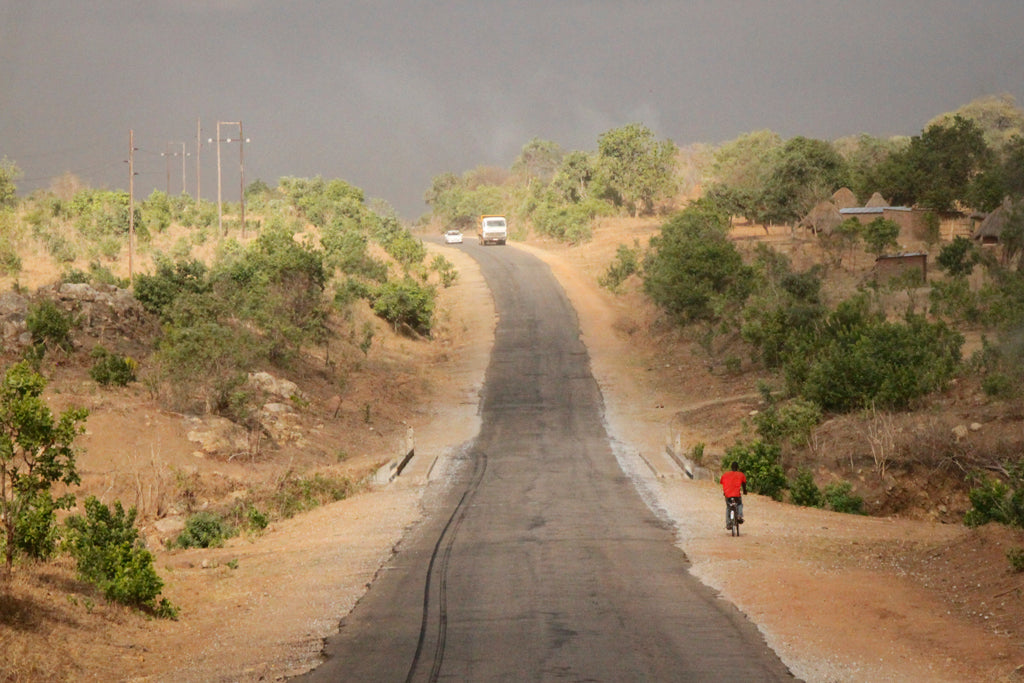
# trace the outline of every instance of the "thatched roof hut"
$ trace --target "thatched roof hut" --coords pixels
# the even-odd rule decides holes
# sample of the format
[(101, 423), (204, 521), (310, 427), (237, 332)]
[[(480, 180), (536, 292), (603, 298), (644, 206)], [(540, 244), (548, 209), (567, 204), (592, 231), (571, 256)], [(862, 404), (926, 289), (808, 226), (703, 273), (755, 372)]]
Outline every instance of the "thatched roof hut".
[(886, 207), (890, 206), (889, 202), (882, 197), (880, 193), (875, 192), (864, 206), (867, 208), (871, 208)]
[(852, 190), (846, 187), (842, 187), (833, 194), (830, 202), (839, 210), (858, 206), (857, 199)]
[(1014, 209), (1013, 203), (1008, 196), (1003, 202), (1002, 205), (987, 215), (974, 232), (972, 238), (983, 243), (994, 243), (999, 242), (1001, 234), (1007, 223)]
[(816, 205), (800, 222), (800, 226), (809, 229), (813, 232), (828, 235), (843, 221), (839, 209), (830, 200), (823, 200)]

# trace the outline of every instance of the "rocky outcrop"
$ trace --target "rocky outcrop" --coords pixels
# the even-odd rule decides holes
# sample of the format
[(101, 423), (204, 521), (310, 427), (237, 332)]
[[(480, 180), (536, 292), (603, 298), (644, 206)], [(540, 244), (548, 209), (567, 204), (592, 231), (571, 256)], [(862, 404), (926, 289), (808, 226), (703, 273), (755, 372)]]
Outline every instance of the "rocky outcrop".
[(78, 329), (86, 329), (98, 336), (113, 334), (129, 337), (137, 336), (141, 328), (156, 324), (146, 312), (130, 290), (108, 285), (93, 285), (81, 283), (63, 283), (40, 288), (36, 293), (30, 296), (11, 291), (0, 294), (0, 333), (5, 348), (16, 349), (31, 346), (32, 340), (26, 325), (27, 314), (33, 303), (46, 299), (54, 301), (60, 309), (74, 316)]

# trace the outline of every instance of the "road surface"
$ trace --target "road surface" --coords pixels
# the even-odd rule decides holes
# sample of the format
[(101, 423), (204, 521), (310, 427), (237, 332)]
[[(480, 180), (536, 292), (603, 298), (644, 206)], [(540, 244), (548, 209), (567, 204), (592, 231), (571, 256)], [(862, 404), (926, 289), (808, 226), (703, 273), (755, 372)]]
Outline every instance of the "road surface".
[(498, 320), (482, 398), (482, 428), (477, 438), (462, 448), (450, 482), (430, 496), (427, 518), (408, 534), (367, 592), (325, 646), (325, 663), (301, 679), (312, 681), (624, 681), (792, 680), (789, 672), (743, 615), (689, 575), (686, 556), (674, 545), (673, 529), (648, 508), (618, 465), (604, 425), (602, 399), (580, 337), (575, 312), (545, 264), (512, 247), (457, 246), (477, 260), (494, 297)]

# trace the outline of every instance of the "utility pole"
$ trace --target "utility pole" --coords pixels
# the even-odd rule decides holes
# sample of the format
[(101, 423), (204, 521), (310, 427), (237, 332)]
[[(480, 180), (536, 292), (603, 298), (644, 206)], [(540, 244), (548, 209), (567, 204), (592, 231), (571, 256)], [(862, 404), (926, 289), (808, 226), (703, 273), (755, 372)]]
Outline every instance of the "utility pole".
[[(182, 160), (182, 189), (181, 193), (184, 195), (186, 191), (185, 160), (187, 155), (185, 149), (185, 142), (179, 143), (167, 142), (165, 148), (165, 152), (160, 155), (165, 157), (166, 175), (166, 192), (169, 198), (170, 196), (170, 158), (180, 156)], [(177, 145), (181, 144), (181, 152), (170, 152), (171, 145)]]
[[(218, 234), (223, 237), (222, 210), (222, 186), (221, 182), (222, 176), (221, 170), (220, 137), (220, 129), (221, 123), (219, 120), (216, 125), (217, 143), (217, 192), (218, 214)], [(213, 143), (213, 140), (208, 141)]]
[(128, 253), (129, 277), (129, 285), (133, 284), (133, 261), (134, 225), (134, 154), (133, 129), (129, 130), (129, 156), (128, 160), (129, 172), (129, 230)]
[(172, 156), (169, 151), (171, 143), (167, 142), (165, 146), (165, 151), (162, 155), (165, 159), (166, 182), (165, 191), (168, 197), (170, 196), (170, 187), (169, 183), (170, 179), (170, 157)]
[[(241, 234), (244, 238), (246, 229), (245, 222), (244, 168), (244, 144), (247, 140), (243, 135), (243, 127), (240, 121), (235, 122), (217, 121), (217, 138), (218, 200), (218, 224), (220, 233), (223, 234), (222, 211), (222, 173), (220, 149), (220, 142), (239, 142), (240, 146), (240, 206)], [(222, 139), (220, 131), (221, 125), (231, 125), (238, 126), (240, 136), (236, 139), (229, 138)], [(215, 142), (213, 139), (209, 139), (209, 143)]]
[(196, 208), (199, 209), (201, 200), (200, 169), (201, 131), (200, 117), (197, 117), (196, 154)]
[(242, 122), (238, 121), (239, 137), (240, 161), (240, 200), (241, 236), (244, 239), (246, 230), (245, 211), (245, 197), (244, 193), (245, 189), (244, 178), (244, 145), (245, 139), (242, 130)]

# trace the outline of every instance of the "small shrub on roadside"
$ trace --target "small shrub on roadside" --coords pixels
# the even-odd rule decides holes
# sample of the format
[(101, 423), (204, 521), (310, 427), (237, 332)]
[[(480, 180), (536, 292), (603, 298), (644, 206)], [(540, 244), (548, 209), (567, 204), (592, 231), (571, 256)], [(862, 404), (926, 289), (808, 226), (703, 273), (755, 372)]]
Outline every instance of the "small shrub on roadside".
[(356, 485), (347, 477), (334, 478), (317, 473), (310, 477), (297, 477), (287, 476), (283, 479), (273, 497), (272, 501), (281, 517), (289, 518), (301, 512), (316, 508), (321, 505), (344, 499), (354, 491)]
[(436, 296), (433, 288), (419, 285), (409, 277), (402, 281), (390, 281), (377, 288), (371, 295), (371, 303), (375, 314), (392, 324), (395, 329), (405, 326), (419, 334), (429, 335), (432, 327)]
[(1011, 526), (1024, 527), (1024, 460), (1009, 469), (1009, 483), (994, 478), (988, 477), (981, 481), (980, 485), (970, 490), (969, 497), (972, 507), (966, 514), (964, 521), (966, 525), (973, 527), (981, 526), (989, 522), (995, 522)]
[(89, 372), (91, 378), (102, 386), (124, 386), (136, 380), (137, 363), (131, 358), (111, 353), (101, 345), (97, 345), (91, 352), (94, 363)]
[(187, 519), (183, 530), (174, 543), (175, 546), (182, 548), (202, 548), (221, 547), (226, 539), (234, 535), (234, 530), (219, 516), (211, 512), (204, 512), (195, 513)]
[(144, 546), (135, 527), (136, 509), (132, 508), (126, 512), (119, 501), (115, 501), (113, 510), (91, 495), (85, 502), (85, 515), (73, 515), (65, 521), (68, 532), (67, 547), (72, 557), (76, 560), (79, 576), (99, 588), (108, 600), (147, 609), (161, 617), (176, 618), (178, 609), (164, 598), (156, 602), (164, 584), (153, 567), (153, 556)]
[(1024, 573), (1024, 548), (1011, 548), (1006, 551), (1006, 556), (1012, 572), (1017, 573)]
[(635, 242), (634, 248), (630, 248), (623, 244), (618, 245), (615, 258), (608, 266), (604, 274), (598, 277), (598, 284), (615, 293), (621, 284), (632, 275), (638, 273), (640, 268), (640, 252), (639, 243)]
[(825, 503), (825, 499), (821, 491), (814, 481), (813, 473), (809, 469), (803, 468), (799, 468), (796, 476), (790, 485), (790, 491), (792, 503), (801, 506), (819, 508), (823, 507)]
[(54, 302), (48, 299), (44, 299), (35, 305), (29, 307), (26, 318), (26, 325), (32, 337), (33, 345), (43, 351), (57, 347), (69, 353), (73, 348), (70, 333), (74, 323), (72, 316), (63, 312)]
[(834, 482), (826, 486), (823, 492), (823, 496), (828, 508), (836, 512), (852, 514), (864, 514), (863, 509), (863, 498), (852, 493), (852, 483), (844, 481), (841, 482)]
[(1007, 375), (1001, 372), (993, 372), (985, 375), (982, 379), (981, 384), (982, 389), (987, 396), (995, 398), (1010, 398), (1014, 396), (1016, 392), (1016, 383)]
[(458, 277), (458, 272), (455, 268), (454, 264), (442, 255), (436, 254), (430, 265), (430, 269), (436, 271), (439, 275), (441, 279), (441, 283), (444, 288), (448, 288), (454, 284)]
[(252, 502), (246, 501), (240, 501), (232, 507), (227, 516), (228, 519), (236, 528), (253, 532), (259, 532), (265, 530), (269, 524), (269, 516), (258, 508)]
[(690, 457), (694, 464), (698, 465), (698, 466), (703, 464), (705, 445), (703, 442), (697, 442), (691, 449)]
[(822, 410), (813, 402), (797, 398), (786, 403), (780, 407), (773, 402), (764, 410), (755, 415), (753, 419), (758, 435), (767, 442), (780, 444), (789, 443), (800, 446), (806, 444), (812, 431), (822, 420)]

